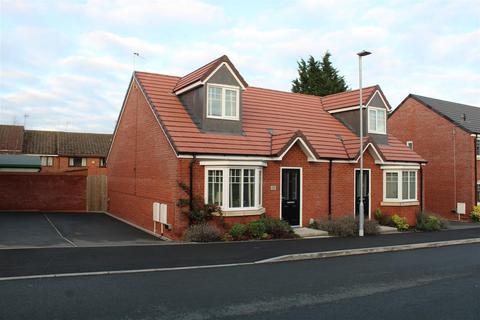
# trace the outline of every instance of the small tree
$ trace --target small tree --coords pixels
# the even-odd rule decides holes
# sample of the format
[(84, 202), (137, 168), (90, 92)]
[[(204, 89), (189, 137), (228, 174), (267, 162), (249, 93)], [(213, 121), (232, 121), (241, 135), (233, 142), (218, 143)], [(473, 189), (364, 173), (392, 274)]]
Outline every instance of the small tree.
[(186, 214), (188, 217), (190, 225), (203, 224), (210, 220), (214, 217), (214, 213), (218, 213), (221, 217), (222, 212), (219, 206), (214, 204), (205, 204), (204, 198), (200, 196), (194, 196), (190, 200), (190, 188), (186, 184), (182, 182), (178, 182), (178, 185), (183, 192), (186, 197), (180, 198), (177, 202), (177, 206), (181, 209), (182, 213)]
[(318, 61), (312, 56), (310, 56), (307, 62), (303, 58), (298, 61), (298, 71), (299, 75), (298, 78), (292, 81), (292, 92), (322, 96), (347, 91), (348, 87), (345, 82), (344, 77), (339, 75), (338, 70), (333, 65), (330, 60), (331, 54), (327, 51), (323, 56), (322, 61)]

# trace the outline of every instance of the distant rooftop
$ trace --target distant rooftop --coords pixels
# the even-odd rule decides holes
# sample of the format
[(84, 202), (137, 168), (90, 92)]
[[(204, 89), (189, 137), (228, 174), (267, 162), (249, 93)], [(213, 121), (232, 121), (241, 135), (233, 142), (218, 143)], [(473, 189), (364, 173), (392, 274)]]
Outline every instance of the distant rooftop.
[(412, 94), (410, 96), (421, 102), (425, 105), (446, 118), (460, 127), (471, 133), (480, 134), (480, 109), (479, 107), (443, 100)]

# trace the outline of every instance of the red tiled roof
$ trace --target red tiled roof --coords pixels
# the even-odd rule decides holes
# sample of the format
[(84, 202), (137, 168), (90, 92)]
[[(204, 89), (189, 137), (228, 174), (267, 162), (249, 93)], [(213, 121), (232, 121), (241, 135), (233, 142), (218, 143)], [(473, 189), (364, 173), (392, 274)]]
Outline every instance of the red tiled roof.
[(11, 125), (0, 125), (0, 152), (5, 153), (21, 153), (22, 149), (23, 142), (24, 128), (23, 126)]
[[(359, 106), (359, 89), (325, 96), (321, 98), (324, 109), (328, 111), (349, 107), (355, 106)], [(363, 88), (362, 96), (363, 104), (364, 105), (368, 102), (375, 92), (375, 91), (379, 89), (378, 85), (369, 87)]]
[(239, 73), (226, 55), (224, 55), (218, 58), (203, 66), (190, 73), (179, 79), (177, 83), (173, 89), (175, 92), (180, 90), (186, 87), (199, 81), (204, 81), (218, 66), (224, 62), (228, 64), (237, 77), (242, 83), (246, 88), (248, 85)]
[[(232, 135), (200, 131), (178, 98), (173, 92), (179, 81), (180, 77), (141, 72), (135, 72), (134, 76), (142, 88), (172, 144), (177, 153), (192, 153), (215, 154), (269, 156), (281, 154), (297, 137), (301, 137), (317, 158), (354, 159), (358, 152), (358, 137), (322, 107), (322, 100), (326, 99), (332, 108), (335, 106), (333, 101), (347, 107), (349, 101), (354, 101), (355, 91), (323, 97), (293, 93), (253, 87), (248, 87), (243, 91), (242, 102), (242, 123), (243, 135)], [(377, 147), (390, 161), (419, 161), (424, 160), (394, 138), (389, 136), (392, 146)], [(366, 89), (368, 93), (366, 97), (371, 96), (377, 86)]]

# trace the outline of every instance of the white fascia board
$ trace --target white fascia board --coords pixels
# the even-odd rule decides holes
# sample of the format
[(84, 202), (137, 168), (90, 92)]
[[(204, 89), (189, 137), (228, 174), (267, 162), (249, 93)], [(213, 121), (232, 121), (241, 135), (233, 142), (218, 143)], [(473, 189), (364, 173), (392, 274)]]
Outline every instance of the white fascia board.
[(201, 160), (199, 165), (208, 166), (230, 167), (233, 166), (245, 166), (266, 167), (267, 165), (266, 161), (249, 161), (221, 160)]
[(411, 165), (399, 164), (397, 165), (393, 164), (390, 164), (386, 165), (382, 165), (381, 168), (383, 170), (418, 170), (420, 169), (420, 165), (416, 164)]
[[(368, 143), (364, 148), (362, 154), (370, 147), (371, 147), (375, 154), (374, 157), (375, 158), (377, 159), (374, 159), (376, 164), (384, 164), (385, 162), (382, 158), (379, 153), (375, 147), (372, 143)], [(359, 161), (360, 156), (359, 155), (355, 161), (355, 163)]]
[[(357, 106), (348, 107), (337, 109), (326, 111), (331, 114), (336, 113), (344, 112), (354, 110), (356, 110), (360, 108), (361, 107), (357, 105)], [(364, 107), (365, 109), (365, 106)]]
[(386, 110), (390, 112), (391, 110), (382, 95), (379, 90), (376, 90), (375, 92), (369, 100), (369, 101), (364, 105), (369, 106), (370, 103), (377, 94), (381, 97), (380, 98), (384, 104), (384, 105), (386, 109)]
[(242, 82), (235, 74), (227, 62), (222, 62), (215, 70), (210, 73), (210, 75), (201, 83), (205, 84), (222, 66), (226, 66), (229, 71), (235, 79), (239, 84), (243, 91), (244, 89), (245, 91), (245, 87)]
[(188, 86), (176, 91), (175, 92), (176, 95), (179, 95), (183, 93), (191, 90), (195, 88), (204, 84), (204, 83), (200, 81), (196, 81), (198, 82), (193, 83)]
[(21, 155), (30, 156), (38, 156), (53, 157), (57, 157), (60, 155), (52, 154), (23, 154)]
[(301, 137), (298, 137), (293, 141), (291, 143), (283, 153), (278, 157), (277, 158), (278, 160), (282, 160), (283, 158), (293, 146), (295, 143), (299, 141), (301, 144), (301, 148), (303, 152), (307, 155), (308, 161), (313, 161), (317, 160), (315, 156), (306, 143)]

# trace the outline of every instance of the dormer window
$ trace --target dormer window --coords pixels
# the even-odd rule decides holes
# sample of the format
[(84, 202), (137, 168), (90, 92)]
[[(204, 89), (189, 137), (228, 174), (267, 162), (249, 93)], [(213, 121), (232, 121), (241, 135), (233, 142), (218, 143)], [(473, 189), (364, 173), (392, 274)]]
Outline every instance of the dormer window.
[(234, 86), (221, 85), (217, 84), (207, 84), (207, 89), (208, 93), (207, 98), (207, 118), (211, 118), (231, 120), (239, 120), (239, 88)]
[(380, 134), (386, 134), (386, 110), (382, 108), (377, 108), (369, 107), (368, 122), (368, 131), (369, 133)]

